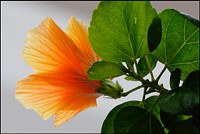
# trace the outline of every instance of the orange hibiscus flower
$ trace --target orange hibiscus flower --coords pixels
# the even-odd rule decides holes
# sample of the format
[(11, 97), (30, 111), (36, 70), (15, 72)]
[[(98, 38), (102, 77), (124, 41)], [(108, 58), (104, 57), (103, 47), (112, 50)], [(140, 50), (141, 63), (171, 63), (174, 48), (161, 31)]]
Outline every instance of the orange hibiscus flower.
[(27, 38), (23, 52), (23, 57), (27, 63), (29, 65), (35, 70), (35, 74), (33, 74), (22, 80), (17, 83), (17, 87), (15, 96), (17, 100), (21, 103), (28, 109), (32, 109), (36, 111), (43, 119), (47, 119), (55, 114), (54, 123), (55, 128), (73, 117), (80, 112), (90, 107), (96, 106), (96, 100), (101, 94), (95, 91), (102, 86), (99, 81), (89, 80), (87, 74), (87, 70), (93, 63), (100, 58), (95, 54), (90, 45), (88, 38), (88, 27), (78, 20), (71, 16), (69, 23), (66, 33), (61, 30), (54, 22), (51, 18), (46, 18), (39, 26), (34, 29), (29, 31), (27, 35)]

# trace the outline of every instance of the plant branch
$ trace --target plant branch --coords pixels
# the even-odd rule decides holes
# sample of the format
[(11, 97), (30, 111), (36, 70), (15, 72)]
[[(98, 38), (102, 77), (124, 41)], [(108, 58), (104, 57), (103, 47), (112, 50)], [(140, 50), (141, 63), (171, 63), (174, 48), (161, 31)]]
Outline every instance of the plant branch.
[(125, 97), (126, 96), (132, 92), (136, 91), (136, 90), (141, 88), (145, 86), (143, 85), (141, 85), (137, 87), (132, 89), (129, 91), (122, 93), (121, 92), (121, 96)]
[(160, 78), (163, 74), (167, 67), (165, 65), (163, 69), (157, 78), (156, 79), (157, 84)]
[(127, 62), (126, 62), (128, 69), (132, 71), (130, 72), (132, 72), (134, 76), (138, 74), (135, 73), (135, 70), (132, 65), (131, 65)]
[(128, 67), (128, 69), (130, 69), (132, 74), (129, 74), (135, 77), (134, 78), (140, 81), (144, 81), (144, 79), (140, 76), (137, 74), (136, 73), (134, 67), (127, 62), (126, 63)]
[(144, 102), (145, 101), (146, 91), (148, 87), (144, 87), (143, 95), (142, 102)]

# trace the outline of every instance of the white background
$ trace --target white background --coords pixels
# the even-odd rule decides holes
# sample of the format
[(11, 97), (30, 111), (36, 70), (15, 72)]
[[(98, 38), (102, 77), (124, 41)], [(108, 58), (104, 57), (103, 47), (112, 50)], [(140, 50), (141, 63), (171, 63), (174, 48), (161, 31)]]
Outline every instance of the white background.
[[(126, 98), (121, 98), (117, 100), (110, 99), (103, 97), (97, 98), (97, 103), (98, 107), (87, 109), (70, 120), (57, 128), (53, 128), (53, 117), (45, 121), (40, 118), (33, 110), (27, 110), (14, 98), (16, 85), (16, 82), (34, 72), (31, 67), (27, 65), (21, 55), (25, 42), (27, 31), (39, 25), (41, 21), (45, 19), (48, 16), (52, 18), (61, 29), (65, 30), (69, 19), (72, 15), (81, 20), (89, 26), (93, 10), (97, 8), (99, 2), (82, 2), (78, 1), (72, 2), (68, 2), (1, 2), (1, 56), (2, 66), (1, 85), (1, 131), (4, 133), (12, 132), (17, 133), (24, 132), (29, 133), (44, 132), (59, 133), (63, 132), (67, 133), (72, 132), (86, 132), (99, 133), (104, 119), (111, 109), (117, 105), (128, 100), (141, 100), (142, 94), (141, 90), (137, 91)], [(167, 1), (163, 2), (152, 1), (152, 6), (157, 9), (158, 13), (167, 8), (172, 8), (182, 12), (184, 12), (198, 19), (199, 19), (199, 1), (177, 2)], [(138, 83), (131, 82), (125, 83), (122, 77), (115, 79), (127, 90), (128, 90), (138, 85)], [(161, 80), (166, 86), (166, 88), (170, 86), (167, 85), (168, 82), (169, 74), (167, 70)], [(162, 68), (162, 64), (158, 64), (158, 66), (153, 72), (156, 77)]]

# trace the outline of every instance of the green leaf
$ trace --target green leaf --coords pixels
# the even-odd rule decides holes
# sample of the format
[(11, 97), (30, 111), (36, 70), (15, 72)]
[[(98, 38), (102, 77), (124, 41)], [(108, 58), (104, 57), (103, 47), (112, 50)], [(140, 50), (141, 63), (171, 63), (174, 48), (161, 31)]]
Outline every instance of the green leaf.
[(127, 102), (117, 106), (111, 110), (104, 121), (103, 125), (102, 126), (101, 133), (114, 133), (114, 120), (118, 112), (123, 108), (129, 106), (137, 106), (141, 103), (138, 101), (131, 101)]
[(171, 72), (170, 79), (170, 85), (171, 89), (173, 89), (179, 87), (180, 80), (181, 76), (181, 70), (177, 68), (175, 70)]
[(137, 79), (132, 76), (128, 76), (124, 78), (127, 80), (130, 81), (139, 81)]
[(189, 115), (176, 115), (168, 113), (162, 110), (160, 110), (160, 113), (161, 119), (163, 123), (165, 128), (170, 129), (172, 129), (179, 123), (190, 118), (192, 118), (192, 116), (191, 115), (187, 116)]
[[(199, 74), (200, 76), (199, 70), (195, 71), (194, 71), (189, 74), (186, 78), (185, 81), (184, 81), (182, 86), (185, 87), (187, 87), (191, 89), (198, 95), (199, 95), (199, 85), (200, 87), (199, 82)], [(194, 123), (198, 129), (199, 127), (199, 112), (200, 106), (199, 104), (197, 105), (191, 110), (193, 117), (195, 123)]]
[(200, 21), (196, 19), (191, 16), (187, 15), (183, 13), (180, 13), (189, 20), (191, 20), (189, 21), (198, 27), (200, 26)]
[[(144, 108), (147, 110), (151, 110), (152, 113), (156, 116), (159, 121), (161, 121), (160, 114), (160, 109), (156, 101), (157, 101), (158, 97), (159, 96), (152, 96), (148, 98), (147, 98), (144, 103)], [(153, 106), (153, 110), (152, 108)]]
[(157, 48), (160, 43), (162, 35), (162, 31), (161, 20), (158, 16), (154, 18), (151, 25), (150, 26), (148, 30), (148, 39), (147, 37), (148, 41), (148, 47), (150, 51), (151, 52), (152, 52)]
[(178, 122), (179, 121), (177, 115), (174, 115), (166, 112), (162, 110), (160, 110), (160, 116), (163, 124), (165, 125), (163, 126), (169, 129), (175, 126)]
[[(169, 129), (170, 133), (176, 132), (180, 133), (185, 131), (185, 132), (191, 131), (189, 132), (190, 134), (193, 130), (190, 129), (193, 128), (195, 128), (194, 122), (194, 118), (192, 116), (180, 115), (174, 115), (161, 110), (160, 113), (162, 121), (165, 127)], [(187, 124), (184, 124), (188, 122), (188, 119), (190, 123), (189, 127), (191, 127), (188, 129), (186, 125), (186, 128), (187, 129), (183, 128), (185, 130), (183, 131), (178, 129), (180, 129), (180, 126), (184, 127), (181, 125), (185, 125)]]
[(188, 119), (177, 123), (177, 125), (170, 129), (169, 132), (170, 133), (174, 133), (172, 134), (177, 133), (184, 133), (188, 134), (195, 133), (199, 133), (199, 129), (194, 126), (193, 123), (193, 119), (191, 118)]
[(178, 87), (178, 88), (171, 90), (163, 94), (160, 98), (158, 102), (159, 105), (162, 110), (169, 113), (174, 114), (191, 114), (193, 108), (197, 105), (199, 105), (199, 94), (193, 90), (189, 88), (185, 87)]
[(89, 32), (89, 38), (92, 47), (97, 54), (102, 58), (107, 61), (116, 62), (130, 61), (143, 57), (149, 53), (147, 41), (147, 37), (148, 29), (152, 21), (157, 14), (155, 9), (151, 5), (149, 1), (102, 1), (99, 5), (97, 9), (93, 11), (92, 19), (90, 23)]
[[(144, 57), (140, 58), (140, 59), (138, 63), (138, 65), (140, 73), (141, 76), (144, 77), (149, 73), (149, 70), (145, 57)], [(148, 55), (148, 57), (151, 67), (152, 70), (155, 68), (157, 61), (153, 56), (154, 55), (149, 54), (151, 55)]]
[(160, 13), (159, 15), (162, 21), (162, 37), (160, 45), (157, 48), (153, 53), (158, 60), (162, 63), (166, 65), (166, 66), (169, 70), (171, 72), (177, 68), (178, 68), (182, 71), (181, 80), (184, 80), (187, 75), (191, 72), (199, 69), (199, 29), (200, 28), (195, 25), (189, 20), (177, 11), (173, 9), (167, 9)]
[(127, 106), (119, 111), (116, 116), (114, 122), (114, 132), (117, 133), (164, 133), (164, 132), (160, 123), (158, 119), (150, 112), (149, 111), (136, 106)]
[(126, 74), (125, 73), (125, 67), (120, 63), (116, 63), (105, 61), (98, 61), (94, 63), (93, 64), (88, 70), (87, 73), (90, 79), (95, 80), (102, 80), (108, 78), (112, 78)]
[(199, 93), (199, 78), (200, 74), (199, 70), (195, 71), (194, 71), (189, 74), (184, 81), (182, 86), (190, 88), (197, 92), (198, 95)]

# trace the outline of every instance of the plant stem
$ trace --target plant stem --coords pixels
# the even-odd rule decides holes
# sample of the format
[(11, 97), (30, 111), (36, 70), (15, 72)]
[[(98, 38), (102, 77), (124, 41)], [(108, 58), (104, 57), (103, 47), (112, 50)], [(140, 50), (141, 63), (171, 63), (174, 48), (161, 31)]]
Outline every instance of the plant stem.
[[(121, 97), (122, 96), (124, 97), (138, 89), (144, 87), (143, 99), (141, 100), (143, 101), (145, 100), (146, 92), (146, 91), (148, 88), (149, 87), (154, 88), (152, 89), (157, 89), (157, 92), (161, 93), (162, 92), (165, 90), (168, 90), (166, 89), (161, 85), (158, 85), (158, 81), (161, 76), (164, 72), (166, 68), (166, 65), (160, 74), (159, 75), (157, 79), (155, 80), (152, 72), (152, 68), (151, 68), (149, 60), (147, 54), (145, 57), (152, 79), (152, 81), (146, 80), (145, 80), (140, 76), (136, 73), (134, 67), (127, 62), (126, 63), (129, 70), (129, 72), (128, 70), (129, 76), (133, 76), (136, 79), (142, 83), (143, 84), (139, 86), (135, 88), (134, 88), (129, 91), (121, 93)], [(139, 73), (139, 69), (135, 60), (137, 70)]]
[(131, 70), (134, 75), (136, 75), (135, 70), (132, 65), (131, 65), (127, 62), (126, 62), (128, 69)]
[(139, 67), (137, 63), (137, 62), (136, 58), (134, 62), (135, 62), (135, 63), (138, 76), (141, 77), (140, 74)]
[[(131, 72), (135, 79), (136, 78), (137, 80), (141, 80), (139, 81), (144, 80), (139, 76), (137, 75), (139, 74), (136, 74), (134, 67), (127, 62), (126, 63), (128, 67), (131, 71)], [(130, 75), (131, 75), (131, 74), (130, 73)]]
[(141, 85), (126, 92), (121, 93), (121, 96), (125, 97), (126, 96), (131, 93), (137, 90), (138, 89), (142, 88), (142, 87), (146, 88), (144, 89), (143, 100), (144, 101), (146, 93), (147, 88), (150, 87), (156, 89), (158, 89), (157, 93), (158, 92), (160, 93), (165, 90), (168, 90), (163, 87), (161, 86), (163, 85), (159, 85), (155, 82), (151, 82), (147, 80), (143, 80), (142, 78), (141, 83), (142, 81), (142, 85)]
[(145, 59), (148, 67), (149, 69), (150, 74), (153, 82), (154, 81), (155, 81), (152, 71), (151, 65), (150, 64), (149, 59), (147, 55), (145, 55)]
[(147, 87), (144, 87), (143, 95), (142, 102), (146, 101), (145, 100), (146, 93)]
[(159, 80), (162, 75), (166, 69), (168, 67), (164, 66), (163, 70), (161, 72), (157, 78), (156, 79), (157, 84)]
[(125, 97), (126, 96), (132, 92), (145, 86), (143, 85), (141, 85), (137, 87), (132, 89), (129, 91), (122, 93), (121, 92), (121, 96)]

